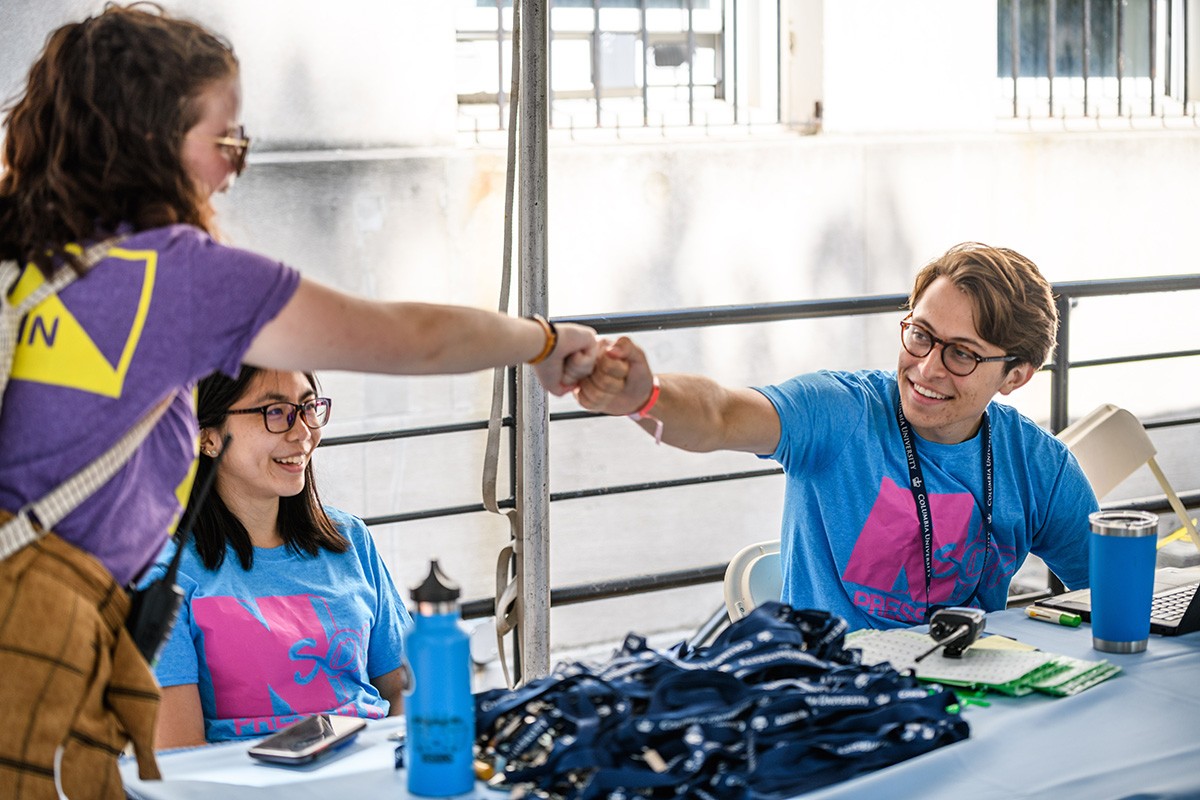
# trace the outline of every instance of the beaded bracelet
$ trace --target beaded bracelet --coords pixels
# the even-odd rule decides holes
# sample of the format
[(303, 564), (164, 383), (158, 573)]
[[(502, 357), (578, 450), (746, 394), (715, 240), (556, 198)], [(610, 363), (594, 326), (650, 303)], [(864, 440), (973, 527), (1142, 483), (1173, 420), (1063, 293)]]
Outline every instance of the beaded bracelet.
[(526, 362), (531, 365), (535, 365), (545, 360), (553, 351), (557, 344), (557, 329), (553, 322), (548, 320), (539, 314), (533, 314), (526, 318), (536, 321), (543, 329), (545, 336), (545, 342), (542, 350), (534, 357)]

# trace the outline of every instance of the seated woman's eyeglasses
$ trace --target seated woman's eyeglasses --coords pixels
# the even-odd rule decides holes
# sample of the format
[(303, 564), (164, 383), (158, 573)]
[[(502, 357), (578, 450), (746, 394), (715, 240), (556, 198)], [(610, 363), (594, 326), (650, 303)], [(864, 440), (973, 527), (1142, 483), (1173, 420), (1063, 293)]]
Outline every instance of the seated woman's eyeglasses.
[(282, 434), (292, 429), (297, 419), (302, 417), (306, 426), (310, 429), (322, 428), (329, 421), (332, 402), (330, 398), (321, 397), (299, 404), (287, 402), (277, 402), (257, 407), (227, 411), (227, 414), (242, 414), (261, 413), (266, 428), (269, 432)]
[(1009, 362), (1017, 360), (1017, 356), (1007, 355), (988, 357), (980, 356), (965, 346), (940, 339), (906, 318), (900, 323), (902, 345), (907, 352), (917, 358), (924, 358), (931, 352), (935, 345), (941, 345), (941, 360), (946, 369), (953, 374), (962, 377), (970, 375), (980, 363), (999, 362)]
[(213, 137), (212, 139), (228, 156), (238, 177), (242, 174), (246, 165), (246, 159), (251, 140), (246, 134), (244, 126), (239, 125), (236, 129), (231, 130), (229, 135), (221, 137)]

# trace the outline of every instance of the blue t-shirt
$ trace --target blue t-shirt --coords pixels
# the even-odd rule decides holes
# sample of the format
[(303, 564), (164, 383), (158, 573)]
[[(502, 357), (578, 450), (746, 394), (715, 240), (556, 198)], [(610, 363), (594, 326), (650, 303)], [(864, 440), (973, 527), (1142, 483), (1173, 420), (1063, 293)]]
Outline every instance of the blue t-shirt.
[(903, 445), (895, 415), (898, 393), (896, 373), (883, 371), (821, 372), (758, 389), (774, 404), (782, 425), (777, 451), (767, 456), (783, 465), (786, 483), (781, 539), (783, 601), (795, 607), (825, 609), (844, 617), (853, 628), (906, 626), (923, 622), (928, 605), (975, 605), (987, 610), (1004, 609), (1012, 576), (1031, 552), (1041, 557), (1069, 588), (1087, 586), (1088, 514), (1098, 508), (1097, 500), (1076, 459), (1060, 441), (1011, 407), (993, 402), (988, 407), (994, 462), (993, 538), (984, 555), (982, 435), (952, 446), (913, 437), (928, 492), (933, 523), (932, 564), (929, 597), (925, 596), (924, 550)]
[[(217, 571), (206, 570), (193, 544), (188, 546), (181, 560), (178, 583), (185, 595), (176, 625), (154, 669), (161, 686), (198, 684), (208, 741), (258, 738), (312, 713), (332, 713), (369, 718), (386, 717), (390, 706), (369, 681), (402, 666), (403, 630), (413, 623), (363, 522), (332, 507), (325, 510), (352, 546), (343, 554), (321, 549), (316, 557), (291, 551), (288, 547), (255, 548), (251, 571), (244, 570), (231, 547)], [(160, 569), (175, 549), (170, 546), (159, 559)]]

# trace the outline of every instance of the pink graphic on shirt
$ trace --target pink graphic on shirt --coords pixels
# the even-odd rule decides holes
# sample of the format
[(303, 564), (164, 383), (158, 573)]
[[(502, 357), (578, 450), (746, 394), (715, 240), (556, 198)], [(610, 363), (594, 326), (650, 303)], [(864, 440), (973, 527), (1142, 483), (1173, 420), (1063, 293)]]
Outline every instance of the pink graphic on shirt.
[[(258, 616), (244, 603), (232, 597), (204, 597), (193, 600), (192, 613), (197, 624), (204, 632), (204, 653), (212, 678), (217, 718), (256, 717), (332, 709), (341, 702), (328, 672), (322, 663), (331, 649), (325, 625), (316, 612), (312, 595), (258, 598)], [(336, 661), (345, 662), (344, 648), (334, 648), (342, 653)]]
[[(854, 603), (867, 612), (878, 616), (910, 622), (923, 622), (926, 605), (924, 557), (919, 523), (911, 490), (884, 477), (874, 505), (864, 524), (842, 577), (852, 587)], [(952, 494), (929, 494), (933, 526), (931, 577), (928, 604), (934, 605), (965, 601), (963, 590), (972, 591), (979, 580), (984, 558), (982, 519), (972, 521), (977, 505), (969, 492)], [(995, 577), (995, 567), (989, 558), (988, 573)]]

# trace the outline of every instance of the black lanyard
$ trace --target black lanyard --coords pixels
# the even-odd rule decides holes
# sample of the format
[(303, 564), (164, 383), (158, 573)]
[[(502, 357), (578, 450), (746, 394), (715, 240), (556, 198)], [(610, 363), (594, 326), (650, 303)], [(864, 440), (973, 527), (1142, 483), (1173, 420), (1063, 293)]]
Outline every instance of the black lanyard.
[[(905, 450), (910, 479), (910, 488), (915, 502), (918, 519), (920, 523), (923, 549), (926, 609), (925, 616), (927, 622), (930, 615), (930, 593), (932, 573), (932, 549), (933, 527), (930, 505), (917, 453), (913, 441), (911, 427), (902, 410), (902, 401), (897, 399), (897, 420)], [(972, 599), (976, 599), (984, 577), (993, 528), (992, 519), (993, 497), (993, 462), (989, 420), (985, 410), (982, 419), (981, 469), (984, 483), (984, 503), (982, 514), (985, 533), (984, 557), (976, 589), (965, 602), (969, 604)], [(966, 544), (964, 540), (964, 556), (966, 552)]]

